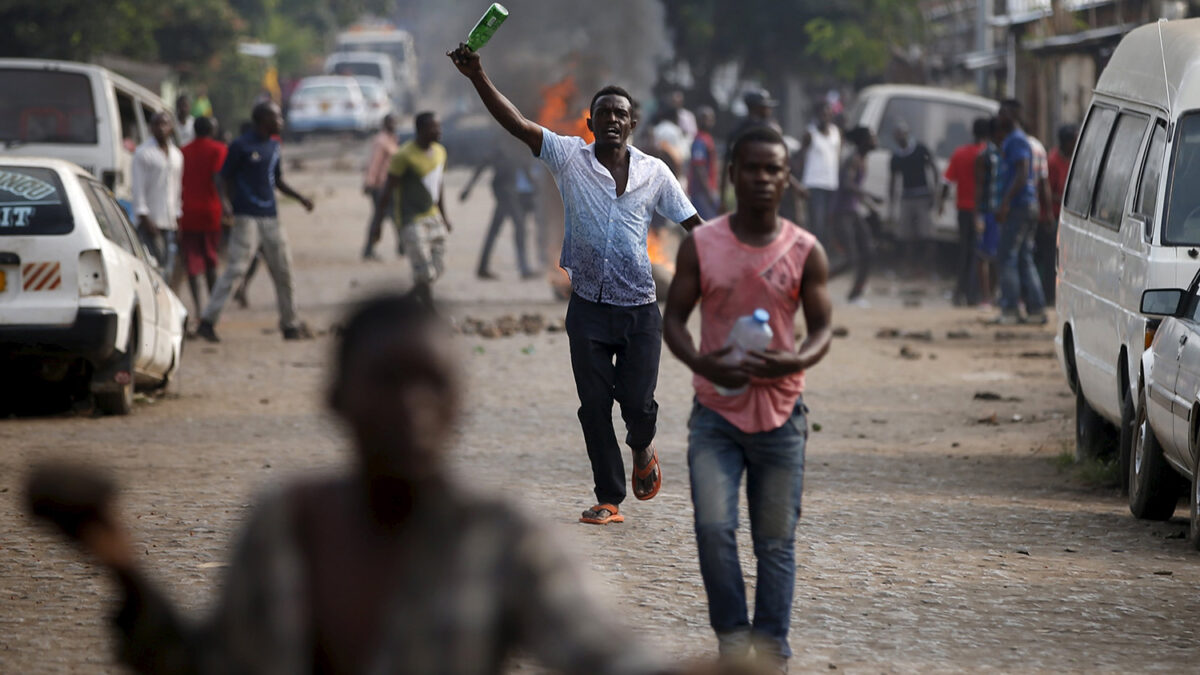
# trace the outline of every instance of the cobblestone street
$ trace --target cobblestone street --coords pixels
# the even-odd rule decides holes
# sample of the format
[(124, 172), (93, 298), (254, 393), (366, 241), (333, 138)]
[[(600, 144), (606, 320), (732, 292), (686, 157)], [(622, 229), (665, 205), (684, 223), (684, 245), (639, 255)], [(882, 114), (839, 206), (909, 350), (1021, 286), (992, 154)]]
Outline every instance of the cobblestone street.
[[(793, 672), (1185, 672), (1195, 670), (1200, 558), (1186, 542), (1186, 503), (1168, 524), (1136, 521), (1117, 491), (1087, 484), (1059, 456), (1073, 451), (1073, 400), (1053, 353), (1052, 328), (986, 327), (977, 311), (952, 308), (931, 285), (920, 307), (906, 307), (897, 281), (875, 280), (867, 309), (846, 307), (844, 278), (834, 284), (834, 325), (846, 329), (824, 362), (810, 372), (805, 400), (811, 411), (803, 515), (797, 535), (798, 578), (792, 625)], [(289, 181), (317, 202), (313, 215), (289, 203), (280, 215), (294, 248), (300, 311), (323, 335), (309, 343), (283, 343), (276, 329), (273, 289), (265, 271), (252, 285), (249, 310), (229, 310), (219, 327), (223, 343), (188, 342), (181, 377), (165, 397), (141, 401), (130, 418), (55, 415), (0, 422), (0, 673), (118, 673), (106, 621), (116, 596), (110, 583), (51, 533), (35, 527), (20, 509), (21, 480), (34, 460), (65, 455), (111, 467), (123, 488), (123, 506), (153, 574), (185, 608), (200, 613), (220, 580), (230, 541), (258, 491), (296, 474), (339, 467), (347, 458), (347, 440), (322, 406), (330, 332), (348, 300), (389, 284), (408, 285), (408, 264), (394, 258), (392, 232), (384, 237), (385, 264), (359, 262), (367, 210), (355, 159), (290, 169)], [(595, 573), (628, 623), (661, 654), (678, 661), (715, 654), (693, 540), (686, 460), (686, 424), (691, 405), (691, 374), (664, 349), (658, 392), (661, 409), (657, 444), (666, 483), (653, 502), (625, 502), (625, 524), (594, 528), (575, 521), (593, 499), (564, 334), (544, 332), (491, 339), (469, 334), (458, 338), (468, 397), (452, 464), (465, 480), (545, 518)], [(538, 314), (553, 322), (566, 312), (542, 280), (518, 281), (507, 229), (492, 267), (502, 281), (478, 282), (473, 273), (492, 198), (483, 188), (465, 205), (456, 200), (468, 174), (458, 169), (448, 175), (449, 273), (434, 291), (455, 321)], [(753, 558), (746, 530), (739, 541), (749, 583), (753, 583)]]

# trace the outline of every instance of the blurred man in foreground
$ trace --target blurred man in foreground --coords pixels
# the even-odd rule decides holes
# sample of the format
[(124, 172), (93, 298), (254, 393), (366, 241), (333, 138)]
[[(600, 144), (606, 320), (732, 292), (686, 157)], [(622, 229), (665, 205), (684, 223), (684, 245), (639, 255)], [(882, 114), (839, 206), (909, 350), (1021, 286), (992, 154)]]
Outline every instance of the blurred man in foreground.
[(654, 397), (660, 360), (662, 325), (647, 247), (651, 215), (656, 212), (689, 230), (702, 221), (666, 165), (628, 144), (637, 123), (631, 95), (621, 87), (607, 86), (592, 96), (587, 124), (597, 140), (589, 146), (581, 137), (559, 135), (525, 118), (496, 88), (484, 72), (479, 55), (462, 44), (448, 55), (462, 74), (469, 79), (489, 112), (507, 131), (527, 145), (555, 176), (565, 209), (565, 239), (559, 265), (570, 273), (573, 288), (566, 320), (573, 372), (580, 401), (579, 416), (592, 469), (597, 503), (583, 512), (579, 521), (595, 525), (625, 521), (618, 508), (626, 496), (624, 463), (612, 422), (612, 405), (618, 401), (627, 430), (626, 442), (633, 454), (632, 492), (640, 500), (652, 499), (662, 486), (662, 473), (654, 446), (658, 407)]
[[(688, 457), (700, 568), (709, 604), (710, 619), (722, 659), (741, 660), (754, 648), (758, 658), (785, 672), (791, 652), (787, 639), (796, 573), (794, 537), (800, 513), (807, 425), (803, 399), (804, 371), (824, 358), (831, 342), (831, 303), (827, 286), (828, 258), (814, 235), (777, 215), (789, 178), (788, 152), (782, 135), (767, 127), (746, 131), (732, 146), (732, 179), (737, 199), (737, 211), (695, 229), (682, 243), (665, 313), (665, 339), (672, 352), (694, 372), (695, 401), (689, 422)], [(736, 544), (739, 493), (745, 473), (751, 534), (758, 567), (754, 620), (748, 617), (745, 586)], [(773, 334), (769, 348), (730, 363), (728, 339), (737, 320), (765, 308)], [(701, 339), (698, 351), (687, 325), (696, 303), (701, 303)], [(803, 312), (807, 335), (797, 350), (794, 327), (796, 312)]]
[(117, 577), (124, 599), (117, 621), (121, 659), (138, 672), (177, 675), (243, 673), (497, 673), (514, 649), (521, 648), (556, 670), (583, 675), (659, 672), (645, 654), (599, 605), (554, 538), (501, 501), (489, 501), (465, 492), (450, 476), (445, 456), (461, 402), (451, 334), (422, 301), (411, 296), (384, 295), (365, 302), (343, 324), (329, 396), (330, 407), (348, 428), (355, 447), (353, 468), (343, 474), (293, 482), (262, 501), (249, 517), (214, 611), (202, 624), (186, 620), (149, 581), (141, 565), (146, 556), (136, 549), (114, 507), (113, 490), (88, 473), (58, 467), (35, 472), (28, 489), (33, 512), (52, 520)]

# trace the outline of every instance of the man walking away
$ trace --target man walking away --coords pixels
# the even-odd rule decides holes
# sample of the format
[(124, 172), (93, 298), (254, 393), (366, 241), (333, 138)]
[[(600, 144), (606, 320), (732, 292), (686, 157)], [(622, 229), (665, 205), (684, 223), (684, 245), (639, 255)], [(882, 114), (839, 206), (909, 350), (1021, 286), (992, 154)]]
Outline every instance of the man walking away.
[(1066, 124), (1059, 128), (1057, 134), (1058, 145), (1050, 152), (1048, 159), (1048, 183), (1051, 211), (1049, 220), (1044, 227), (1039, 228), (1035, 244), (1035, 258), (1047, 303), (1053, 303), (1056, 289), (1057, 235), (1060, 215), (1070, 163), (1074, 151), (1078, 133), (1078, 126), (1074, 124)]
[(206, 293), (212, 294), (219, 265), (219, 250), (221, 235), (222, 203), (219, 186), (221, 180), (220, 171), (227, 154), (226, 146), (213, 138), (217, 127), (212, 118), (202, 117), (194, 121), (195, 139), (182, 149), (183, 162), (182, 217), (179, 224), (180, 246), (188, 277), (188, 282), (197, 314), (204, 306), (201, 301), (200, 278), (204, 277)]
[(134, 155), (131, 174), (133, 202), (139, 233), (157, 261), (168, 284), (172, 281), (178, 252), (177, 231), (181, 210), (183, 156), (171, 140), (172, 119), (169, 113), (160, 112), (151, 119), (151, 138), (139, 145)]
[[(996, 214), (1000, 232), (998, 251), (1000, 276), (1000, 315), (995, 319), (995, 323), (1007, 325), (1023, 322), (1041, 325), (1046, 323), (1045, 302), (1041, 285), (1033, 259), (1034, 238), (1039, 205), (1032, 147), (1021, 128), (1019, 116), (1021, 107), (1018, 101), (1011, 99), (1002, 102), (997, 119), (1000, 131), (1004, 138), (1000, 151), (999, 171), (1001, 200)], [(1025, 303), (1025, 318), (1020, 315), (1020, 303)]]
[(644, 500), (654, 497), (661, 487), (662, 473), (653, 444), (658, 406), (654, 398), (662, 339), (662, 326), (646, 244), (651, 214), (657, 212), (689, 230), (701, 221), (677, 181), (664, 164), (628, 144), (636, 125), (631, 95), (620, 87), (605, 87), (594, 95), (587, 124), (597, 140), (589, 146), (579, 137), (560, 136), (528, 120), (495, 87), (482, 69), (479, 54), (462, 45), (448, 54), (461, 73), (468, 77), (488, 110), (505, 129), (527, 145), (549, 168), (561, 190), (565, 213), (565, 238), (559, 264), (569, 273), (573, 289), (566, 319), (572, 366), (580, 402), (578, 414), (592, 468), (597, 504), (582, 513), (581, 522), (600, 525), (624, 520), (618, 509), (626, 494), (624, 464), (612, 423), (612, 402), (618, 401), (627, 430), (626, 442), (633, 452), (634, 467), (632, 485), (635, 497)]
[(854, 151), (842, 164), (833, 216), (836, 229), (833, 235), (847, 253), (844, 262), (830, 272), (830, 279), (853, 266), (855, 275), (847, 300), (850, 304), (866, 308), (870, 305), (863, 296), (871, 265), (873, 244), (870, 226), (859, 210), (865, 208), (875, 212), (871, 205), (862, 203), (865, 199), (879, 206), (883, 201), (881, 197), (866, 192), (863, 188), (867, 171), (867, 155), (877, 147), (877, 140), (873, 132), (867, 127), (857, 127), (846, 133), (846, 139), (854, 145)]
[(441, 124), (434, 112), (419, 112), (415, 118), (415, 137), (398, 148), (389, 165), (388, 178), (372, 223), (371, 232), (379, 233), (383, 217), (391, 205), (393, 220), (399, 229), (398, 237), (410, 261), (415, 295), (433, 307), (432, 285), (444, 272), (445, 239), (451, 228), (445, 214), (443, 199), (443, 180), (447, 157), (446, 149), (440, 144)]
[[(792, 652), (787, 641), (796, 573), (794, 536), (800, 514), (807, 424), (803, 394), (805, 370), (822, 359), (831, 344), (831, 304), (827, 287), (827, 258), (815, 236), (778, 216), (778, 208), (789, 181), (787, 150), (782, 136), (767, 128), (748, 132), (734, 142), (732, 179), (738, 202), (737, 211), (696, 229), (682, 242), (666, 308), (665, 336), (669, 349), (694, 372), (696, 397), (689, 424), (688, 457), (700, 568), (709, 604), (710, 620), (722, 659), (744, 660), (753, 646), (759, 659), (783, 671)], [(767, 310), (773, 334), (768, 350), (751, 352), (739, 363), (729, 363), (727, 339), (739, 318), (758, 310)], [(736, 543), (739, 491), (745, 473), (751, 532), (757, 567), (754, 619), (748, 617), (745, 586)], [(701, 302), (701, 339), (698, 351), (686, 323), (697, 302)], [(807, 336), (796, 350), (794, 324), (797, 311), (803, 311)], [(722, 395), (715, 386), (746, 389), (734, 395)]]
[(505, 139), (497, 139), (496, 145), (484, 162), (479, 165), (460, 194), (460, 202), (465, 202), (479, 177), (489, 167), (492, 171), (491, 184), (495, 205), (490, 225), (485, 237), (476, 272), (477, 278), (485, 280), (494, 280), (498, 278), (490, 270), (490, 260), (495, 241), (505, 220), (512, 221), (516, 257), (519, 273), (523, 279), (530, 279), (539, 275), (529, 267), (526, 248), (526, 223), (528, 214), (532, 211), (532, 185), (522, 165), (523, 159), (515, 156), (513, 151), (502, 144)]
[(977, 270), (976, 193), (976, 160), (986, 145), (989, 127), (987, 118), (978, 118), (973, 123), (973, 143), (965, 144), (954, 151), (944, 174), (944, 182), (939, 202), (939, 215), (944, 207), (951, 184), (955, 186), (959, 244), (958, 269), (956, 286), (953, 296), (953, 304), (973, 306), (978, 303)]
[(809, 125), (802, 140), (801, 151), (803, 158), (802, 183), (808, 192), (807, 227), (824, 246), (828, 246), (830, 230), (833, 224), (834, 201), (837, 193), (841, 155), (841, 135), (833, 120), (833, 112), (829, 101), (821, 100), (815, 108), (816, 121)]
[[(912, 136), (907, 125), (902, 121), (895, 126), (894, 137), (896, 147), (890, 162), (889, 189), (889, 201), (897, 226), (897, 237), (903, 248), (901, 259), (907, 275), (917, 275), (934, 264), (932, 242), (932, 213), (934, 208), (933, 189), (938, 183), (938, 171), (930, 151)], [(901, 184), (901, 199), (897, 202), (895, 194), (898, 180)]]
[(716, 122), (715, 110), (708, 106), (704, 106), (698, 109), (697, 118), (698, 131), (692, 143), (687, 185), (690, 200), (696, 208), (701, 219), (707, 220), (717, 216), (720, 202), (718, 193), (719, 177), (719, 164), (712, 132)]
[(260, 245), (275, 287), (282, 335), (285, 340), (308, 339), (312, 337), (307, 327), (298, 317), (295, 306), (291, 252), (284, 232), (278, 218), (275, 190), (298, 200), (308, 212), (313, 211), (313, 203), (284, 182), (279, 141), (275, 139), (282, 131), (283, 121), (279, 107), (272, 102), (256, 104), (252, 113), (253, 129), (235, 140), (230, 146), (221, 170), (222, 184), (234, 221), (227, 252), (227, 266), (220, 277), (204, 310), (197, 334), (211, 342), (218, 342), (215, 325), (234, 288), (244, 277), (251, 260)]
[[(381, 236), (382, 219), (376, 219), (380, 215), (379, 208), (386, 185), (388, 168), (392, 159), (399, 147), (396, 136), (397, 120), (394, 114), (389, 113), (384, 117), (381, 128), (372, 141), (370, 155), (364, 178), (364, 192), (371, 201), (372, 215), (368, 225), (367, 241), (362, 256), (364, 261), (377, 261), (381, 260), (373, 249)], [(403, 255), (403, 245), (401, 241), (397, 246)]]

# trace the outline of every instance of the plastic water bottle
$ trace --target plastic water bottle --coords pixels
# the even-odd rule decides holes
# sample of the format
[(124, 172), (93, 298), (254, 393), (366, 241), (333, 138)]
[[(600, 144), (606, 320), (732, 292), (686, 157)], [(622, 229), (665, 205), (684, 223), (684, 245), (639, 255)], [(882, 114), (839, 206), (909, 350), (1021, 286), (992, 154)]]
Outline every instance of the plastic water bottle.
[[(724, 346), (732, 348), (730, 352), (722, 358), (723, 363), (730, 365), (740, 364), (746, 357), (747, 352), (754, 351), (761, 351), (767, 349), (773, 337), (773, 332), (769, 324), (770, 316), (769, 312), (760, 308), (755, 310), (752, 314), (741, 317), (736, 321)], [(731, 396), (738, 395), (747, 390), (748, 384), (732, 389), (713, 384), (720, 395)]]
[(507, 19), (509, 12), (504, 6), (498, 3), (493, 3), (484, 14), (469, 34), (466, 44), (472, 51), (477, 51), (488, 42), (502, 23)]

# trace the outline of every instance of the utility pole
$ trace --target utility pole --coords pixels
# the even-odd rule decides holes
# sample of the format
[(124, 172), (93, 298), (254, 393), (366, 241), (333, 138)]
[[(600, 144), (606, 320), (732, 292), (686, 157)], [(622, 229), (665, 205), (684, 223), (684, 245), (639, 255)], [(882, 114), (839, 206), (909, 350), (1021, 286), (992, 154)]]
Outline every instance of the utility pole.
[[(982, 55), (991, 52), (993, 47), (992, 32), (989, 22), (993, 12), (993, 0), (976, 0), (975, 31), (975, 51)], [(981, 68), (976, 71), (976, 85), (979, 96), (988, 96), (990, 92), (988, 90), (989, 68)]]

